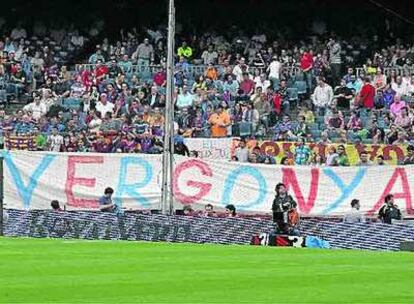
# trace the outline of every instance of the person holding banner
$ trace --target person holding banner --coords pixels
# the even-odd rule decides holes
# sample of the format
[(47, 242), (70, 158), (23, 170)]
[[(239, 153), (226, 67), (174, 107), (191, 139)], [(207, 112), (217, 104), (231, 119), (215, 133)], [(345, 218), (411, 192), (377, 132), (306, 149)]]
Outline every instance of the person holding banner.
[(293, 233), (297, 234), (295, 227), (298, 223), (299, 215), (296, 210), (297, 203), (287, 191), (285, 184), (280, 183), (275, 186), (276, 195), (272, 205), (273, 219), (277, 226), (277, 233), (289, 234)]

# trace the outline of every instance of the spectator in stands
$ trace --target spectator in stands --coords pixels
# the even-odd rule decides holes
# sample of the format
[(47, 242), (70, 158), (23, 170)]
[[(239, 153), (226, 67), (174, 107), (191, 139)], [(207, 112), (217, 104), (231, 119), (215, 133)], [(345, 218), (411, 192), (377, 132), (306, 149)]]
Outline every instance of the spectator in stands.
[(294, 151), (295, 157), (295, 164), (298, 165), (305, 165), (309, 164), (311, 153), (311, 151), (309, 147), (305, 145), (305, 139), (303, 138), (299, 138), (299, 144), (295, 149), (295, 153)]
[(359, 211), (360, 209), (360, 201), (357, 199), (353, 199), (351, 202), (351, 210), (349, 213), (345, 214), (343, 221), (347, 223), (365, 223), (366, 220), (364, 215)]
[(100, 48), (100, 46), (97, 46), (96, 48), (96, 52), (89, 57), (88, 63), (93, 64), (95, 64), (99, 62), (97, 61), (105, 62), (105, 57), (104, 57)]
[(201, 57), (203, 60), (204, 65), (215, 64), (216, 64), (218, 57), (218, 53), (214, 50), (214, 46), (213, 45), (209, 45), (207, 50), (206, 50), (202, 53)]
[(394, 197), (392, 194), (388, 194), (385, 198), (385, 203), (381, 208), (379, 211), (378, 218), (384, 223), (388, 224), (392, 224), (393, 220), (401, 220), (402, 216), (400, 211), (397, 205), (394, 204)]
[(384, 162), (384, 157), (382, 155), (378, 155), (380, 156), (377, 156), (377, 161), (376, 165), (381, 166), (386, 165), (385, 160)]
[(300, 61), (300, 67), (304, 75), (304, 78), (306, 82), (308, 93), (309, 91), (310, 93), (313, 86), (312, 76), (313, 78), (312, 71), (314, 62), (312, 54), (311, 54), (307, 48), (303, 48), (302, 50), (301, 48), (302, 55)]
[(394, 118), (397, 117), (406, 106), (406, 103), (403, 101), (402, 101), (400, 96), (399, 95), (395, 95), (394, 100), (390, 107), (390, 111)]
[(410, 145), (407, 148), (407, 153), (408, 153), (406, 157), (404, 158), (403, 163), (405, 165), (413, 165), (414, 163), (414, 146)]
[(336, 149), (334, 146), (330, 146), (328, 150), (328, 154), (326, 158), (326, 166), (338, 166), (339, 160), (339, 156), (337, 152), (336, 153)]
[(133, 59), (137, 59), (137, 62), (138, 66), (147, 66), (152, 62), (154, 61), (154, 53), (153, 46), (149, 43), (149, 39), (145, 38), (143, 42), (137, 48), (135, 52), (132, 56)]
[(269, 80), (272, 81), (273, 85), (273, 89), (276, 89), (279, 81), (282, 68), (282, 63), (278, 60), (278, 56), (274, 55), (276, 56), (273, 56), (272, 60), (267, 69)]
[(51, 202), (51, 206), (52, 210), (56, 212), (60, 212), (64, 210), (60, 207), (60, 204), (58, 200), (52, 200)]
[(371, 83), (371, 79), (368, 75), (364, 80), (364, 85), (363, 85), (359, 94), (357, 98), (355, 106), (360, 107), (367, 108), (365, 109), (370, 109), (374, 108), (375, 88)]
[(235, 152), (235, 156), (236, 156), (238, 161), (241, 162), (247, 162), (249, 161), (250, 153), (248, 147), (246, 146), (246, 142), (243, 138), (239, 143), (239, 145), (236, 149)]
[(248, 73), (248, 67), (245, 63), (245, 58), (243, 57), (242, 56), (236, 65), (235, 65), (233, 69), (232, 74), (235, 75), (237, 81), (240, 83), (243, 81), (243, 73)]
[(223, 111), (223, 107), (222, 106), (218, 106), (215, 113), (211, 115), (209, 119), (209, 123), (211, 127), (211, 133), (212, 137), (226, 137), (228, 128), (229, 127), (231, 122), (230, 117), (228, 113)]
[(183, 57), (188, 61), (192, 58), (193, 54), (193, 51), (191, 47), (187, 45), (187, 42), (185, 41), (183, 41), (181, 45), (178, 49), (177, 52), (177, 56), (179, 57)]
[(408, 87), (406, 83), (405, 82), (404, 84), (401, 76), (397, 76), (395, 82), (392, 82), (391, 85), (392, 90), (396, 92), (396, 96), (397, 95), (401, 97), (405, 97), (408, 93)]
[(237, 217), (236, 208), (233, 204), (228, 204), (228, 206), (227, 204), (225, 208), (226, 216), (229, 217), (233, 217), (231, 218)]
[(63, 143), (64, 143), (63, 136), (58, 133), (58, 129), (55, 127), (54, 127), (51, 134), (48, 138), (48, 143), (49, 151), (57, 152), (61, 152), (62, 151)]
[(372, 161), (370, 160), (369, 159), (368, 153), (365, 151), (361, 151), (359, 157), (360, 157), (360, 161), (358, 162), (357, 166), (369, 166), (373, 165)]
[(193, 105), (194, 96), (189, 92), (187, 86), (184, 85), (181, 89), (181, 90), (177, 97), (176, 105), (178, 109), (189, 108), (187, 107), (192, 107)]
[(101, 117), (105, 117), (108, 113), (112, 115), (112, 114), (114, 111), (115, 106), (113, 103), (109, 102), (108, 101), (108, 96), (106, 93), (102, 93), (100, 96), (100, 100), (97, 102), (96, 107), (96, 111), (98, 111), (101, 115)]
[(46, 115), (47, 111), (47, 108), (45, 104), (41, 102), (41, 97), (39, 92), (35, 92), (34, 95), (34, 102), (30, 103), (23, 107), (24, 112), (31, 116), (35, 121), (39, 120), (42, 116)]
[(190, 152), (187, 146), (184, 142), (183, 138), (180, 136), (179, 136), (174, 139), (174, 154), (176, 154), (184, 156), (190, 156)]
[(345, 79), (342, 79), (340, 85), (335, 88), (334, 94), (334, 98), (337, 99), (337, 106), (340, 108), (349, 109), (350, 107), (350, 103), (353, 98), (353, 93), (351, 89), (347, 87)]
[(326, 107), (328, 107), (332, 101), (333, 99), (333, 91), (331, 86), (326, 83), (324, 78), (322, 77), (318, 77), (317, 79), (318, 83), (317, 87), (316, 87), (312, 96), (313, 103), (317, 111), (320, 116), (324, 116), (325, 114)]
[(338, 159), (337, 157), (338, 166), (348, 166), (350, 165), (348, 157), (346, 153), (346, 150), (344, 145), (339, 145), (337, 148)]
[(255, 84), (253, 80), (251, 80), (248, 73), (246, 72), (242, 73), (243, 79), (240, 83), (240, 84), (239, 88), (244, 91), (243, 92), (244, 94), (249, 96), (253, 93), (255, 88)]
[(339, 42), (335, 37), (331, 37), (327, 45), (329, 52), (330, 70), (331, 68), (332, 74), (333, 82), (338, 84), (340, 77), (342, 60), (341, 57), (341, 46)]

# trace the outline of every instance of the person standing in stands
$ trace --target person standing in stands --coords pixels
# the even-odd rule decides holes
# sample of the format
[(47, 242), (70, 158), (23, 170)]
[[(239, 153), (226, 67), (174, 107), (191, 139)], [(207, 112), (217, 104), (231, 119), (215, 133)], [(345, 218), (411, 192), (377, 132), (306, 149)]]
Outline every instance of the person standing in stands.
[(296, 223), (290, 223), (289, 218), (291, 217), (289, 213), (294, 212), (297, 214), (296, 209), (297, 204), (295, 200), (288, 193), (285, 184), (280, 183), (275, 186), (276, 195), (273, 201), (272, 207), (273, 217), (273, 221), (277, 223), (278, 232), (285, 233), (289, 233), (289, 227)]
[(383, 205), (379, 211), (378, 217), (383, 223), (392, 224), (393, 219), (394, 220), (401, 220), (402, 217), (399, 208), (394, 203), (394, 197), (392, 194), (388, 194), (385, 198), (385, 204)]
[(211, 126), (211, 133), (212, 137), (226, 137), (227, 135), (227, 129), (230, 124), (230, 117), (228, 113), (223, 111), (223, 107), (222, 106), (218, 106), (217, 110), (216, 108), (216, 113), (212, 114), (209, 119), (209, 122)]
[(339, 81), (341, 73), (341, 66), (342, 62), (341, 55), (341, 46), (339, 42), (337, 41), (335, 37), (331, 37), (328, 42), (327, 47), (329, 51), (329, 56), (330, 68), (331, 70), (333, 83), (335, 84), (339, 83)]
[(369, 76), (366, 76), (364, 80), (364, 85), (363, 85), (359, 94), (357, 97), (358, 101), (356, 106), (359, 106), (367, 109), (371, 109), (374, 108), (375, 91), (375, 87), (371, 84), (371, 80)]
[(360, 203), (358, 199), (353, 199), (351, 202), (351, 211), (345, 215), (343, 221), (347, 223), (365, 223), (365, 216), (359, 211), (360, 209)]

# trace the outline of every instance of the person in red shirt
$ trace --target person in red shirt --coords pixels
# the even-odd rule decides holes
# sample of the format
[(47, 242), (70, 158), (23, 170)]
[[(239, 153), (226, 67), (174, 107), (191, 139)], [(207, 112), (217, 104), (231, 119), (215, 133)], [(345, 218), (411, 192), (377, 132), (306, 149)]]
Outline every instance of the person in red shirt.
[(95, 77), (95, 85), (98, 85), (106, 76), (109, 72), (109, 71), (108, 67), (102, 64), (102, 61), (98, 60), (94, 73)]
[(307, 49), (303, 49), (303, 53), (301, 58), (300, 61), (300, 67), (302, 71), (304, 74), (304, 79), (306, 82), (307, 86), (307, 90), (310, 92), (312, 89), (312, 70), (314, 62), (312, 54)]
[(363, 85), (359, 94), (359, 97), (357, 101), (357, 106), (363, 107), (369, 109), (375, 108), (374, 107), (374, 100), (376, 92), (375, 88), (371, 83), (371, 79), (367, 76), (364, 80), (364, 85)]
[(249, 78), (249, 74), (247, 73), (243, 73), (243, 80), (240, 84), (239, 88), (243, 91), (245, 95), (251, 95), (254, 90), (255, 86), (255, 82)]
[(160, 70), (154, 75), (153, 80), (153, 81), (157, 86), (162, 87), (166, 86), (166, 74), (165, 70)]

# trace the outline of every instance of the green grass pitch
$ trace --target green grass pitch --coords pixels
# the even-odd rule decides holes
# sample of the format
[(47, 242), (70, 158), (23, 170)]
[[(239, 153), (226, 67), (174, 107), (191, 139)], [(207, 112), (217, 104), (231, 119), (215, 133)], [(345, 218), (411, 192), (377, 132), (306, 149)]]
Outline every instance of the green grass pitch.
[(414, 254), (407, 253), (331, 250), (322, 250), (245, 246), (182, 244), (116, 241), (94, 241), (16, 238), (0, 238), (0, 303), (73, 303), (77, 302), (102, 303), (319, 303), (414, 303)]

